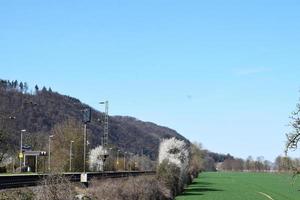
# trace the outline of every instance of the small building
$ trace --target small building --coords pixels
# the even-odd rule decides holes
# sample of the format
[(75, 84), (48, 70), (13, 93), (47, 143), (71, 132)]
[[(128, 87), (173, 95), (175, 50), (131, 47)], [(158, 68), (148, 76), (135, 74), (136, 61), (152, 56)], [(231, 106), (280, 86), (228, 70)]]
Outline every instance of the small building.
[[(24, 161), (23, 166), (27, 166), (27, 171), (30, 172), (38, 172), (38, 157), (43, 156), (47, 156), (47, 152), (43, 151), (33, 151), (29, 150), (31, 151), (24, 151)], [(44, 169), (45, 167), (45, 162), (44, 163)], [(45, 159), (43, 160), (45, 161)]]

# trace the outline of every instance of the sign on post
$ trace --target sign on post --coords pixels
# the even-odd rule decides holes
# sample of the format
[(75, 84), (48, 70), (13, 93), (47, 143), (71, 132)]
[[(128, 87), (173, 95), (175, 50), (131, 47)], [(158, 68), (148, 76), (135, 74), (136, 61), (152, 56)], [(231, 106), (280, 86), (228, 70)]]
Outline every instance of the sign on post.
[(21, 160), (24, 156), (23, 153), (19, 153), (19, 157)]
[(87, 177), (87, 173), (82, 173), (80, 177), (80, 182), (85, 183), (89, 182), (88, 181)]

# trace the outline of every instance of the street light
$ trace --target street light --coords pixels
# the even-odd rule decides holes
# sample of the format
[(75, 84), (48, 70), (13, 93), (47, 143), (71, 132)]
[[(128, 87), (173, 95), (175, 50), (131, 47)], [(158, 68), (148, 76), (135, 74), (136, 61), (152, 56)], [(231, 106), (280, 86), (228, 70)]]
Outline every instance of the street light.
[(74, 141), (72, 139), (70, 142), (70, 163), (69, 170), (71, 173), (72, 167), (72, 145)]
[(48, 146), (49, 144), (49, 148), (48, 152), (49, 150), (48, 163), (48, 170), (50, 173), (51, 167), (51, 139), (52, 137), (53, 139), (54, 135), (49, 135)]
[(129, 171), (133, 170), (132, 169), (132, 165), (131, 167), (132, 164), (131, 161), (132, 163), (131, 157), (131, 153), (129, 153), (129, 160), (128, 158), (129, 162), (128, 160), (129, 164)]
[(119, 154), (120, 150), (118, 150), (117, 153), (117, 171), (119, 168)]
[(124, 152), (124, 158), (123, 156), (124, 161), (123, 159), (124, 164), (123, 162), (124, 166), (124, 172), (126, 169), (126, 159), (125, 161), (126, 157), (125, 159), (127, 152)]
[(20, 145), (20, 152), (19, 156), (20, 160), (20, 172), (22, 172), (22, 165), (23, 151), (23, 133), (27, 132), (26, 131), (24, 128), (23, 130), (21, 130)]

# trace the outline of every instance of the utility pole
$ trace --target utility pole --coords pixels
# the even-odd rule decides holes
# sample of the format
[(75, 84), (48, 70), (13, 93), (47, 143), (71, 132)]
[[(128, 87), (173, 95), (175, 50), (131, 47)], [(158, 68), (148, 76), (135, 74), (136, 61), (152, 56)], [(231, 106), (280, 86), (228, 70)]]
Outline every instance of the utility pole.
[(123, 161), (124, 167), (123, 165), (124, 168), (124, 172), (126, 169), (126, 156), (127, 152), (124, 152)]
[(119, 154), (120, 150), (117, 150), (117, 164), (116, 162), (117, 166), (117, 172), (119, 168)]
[(129, 151), (129, 162), (128, 160), (129, 164), (129, 171), (133, 170), (132, 169), (132, 165), (131, 167), (132, 164), (131, 161), (131, 153)]
[(48, 152), (49, 150), (48, 157), (48, 170), (50, 173), (51, 169), (51, 138), (55, 137), (53, 136), (55, 135), (51, 135), (49, 136), (48, 145), (48, 149), (49, 147)]
[(144, 170), (144, 150), (142, 147), (141, 153), (141, 157), (140, 170)]
[(15, 158), (13, 158), (12, 163), (12, 173), (15, 173)]
[(69, 169), (70, 173), (72, 170), (72, 146), (74, 145), (72, 145), (74, 141), (72, 140), (70, 143), (70, 161), (69, 165), (70, 164)]
[(21, 129), (20, 143), (20, 152), (19, 156), (20, 160), (20, 172), (22, 172), (22, 165), (23, 151), (23, 132), (27, 132), (26, 131), (24, 128), (22, 131)]
[(106, 159), (109, 155), (107, 150), (108, 142), (108, 125), (109, 121), (108, 110), (108, 103), (110, 102), (106, 101), (102, 101), (104, 102), (99, 102), (99, 104), (103, 104), (105, 105), (104, 122), (104, 131), (102, 143), (103, 148), (104, 152), (103, 155), (101, 155), (103, 163), (103, 169), (104, 171), (105, 161)]
[(107, 101), (103, 101), (105, 102), (100, 102), (100, 104), (104, 104), (105, 106), (104, 122), (104, 130), (103, 143), (103, 147), (107, 147), (108, 143), (108, 131), (109, 117), (108, 112), (109, 106), (109, 102)]
[(83, 170), (85, 174), (86, 171), (86, 151), (87, 137), (87, 123), (85, 123), (84, 126), (84, 169)]
[(83, 140), (84, 144), (83, 143), (84, 147), (84, 151), (83, 154), (84, 163), (83, 170), (85, 174), (86, 170), (86, 154), (87, 138), (87, 123), (91, 122), (91, 108), (87, 108), (83, 110), (83, 115), (84, 131), (84, 142)]

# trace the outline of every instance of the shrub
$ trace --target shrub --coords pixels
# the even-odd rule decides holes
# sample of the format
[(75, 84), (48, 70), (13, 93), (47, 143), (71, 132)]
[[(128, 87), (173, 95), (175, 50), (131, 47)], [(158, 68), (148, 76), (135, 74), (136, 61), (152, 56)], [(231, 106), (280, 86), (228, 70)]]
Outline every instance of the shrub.
[(62, 175), (58, 174), (54, 174), (50, 175), (41, 182), (41, 186), (38, 187), (35, 192), (36, 196), (35, 200), (73, 200), (73, 199), (75, 195), (75, 191), (71, 183), (67, 178)]
[(201, 145), (196, 143), (195, 143), (191, 145), (190, 150), (191, 148), (189, 167), (189, 181), (187, 182), (191, 183), (194, 178), (198, 176), (199, 172), (200, 172), (203, 170), (204, 166), (204, 154), (202, 150), (201, 149)]
[(23, 189), (15, 189), (7, 190), (0, 192), (0, 199), (3, 200), (33, 200), (34, 198), (34, 194), (30, 189), (26, 188), (21, 188)]
[(4, 166), (2, 167), (0, 167), (0, 173), (6, 173), (7, 171), (6, 167)]
[(157, 178), (159, 182), (165, 186), (168, 190), (165, 194), (168, 198), (173, 199), (176, 195), (180, 193), (183, 188), (181, 188), (181, 186), (180, 182), (182, 182), (180, 174), (180, 168), (174, 164), (169, 162), (168, 160), (164, 160), (158, 167), (157, 172)]
[(92, 180), (91, 184), (87, 191), (87, 193), (91, 195), (92, 199), (101, 200), (114, 200), (118, 199), (123, 200), (161, 200), (165, 199), (161, 190), (159, 183), (155, 177), (151, 176), (141, 176), (137, 177), (130, 177), (126, 179), (117, 179), (95, 180), (97, 179)]
[(90, 151), (89, 156), (89, 166), (90, 170), (95, 171), (103, 171), (103, 166), (104, 164), (102, 156), (107, 153), (106, 152), (105, 150), (102, 146), (98, 146)]
[(167, 188), (169, 188), (173, 197), (183, 191), (184, 187), (189, 181), (189, 176), (188, 172), (190, 157), (190, 150), (187, 144), (183, 141), (179, 140), (175, 138), (169, 138), (171, 139), (166, 139), (161, 142), (159, 152), (159, 157), (158, 176), (161, 181), (166, 184)]

